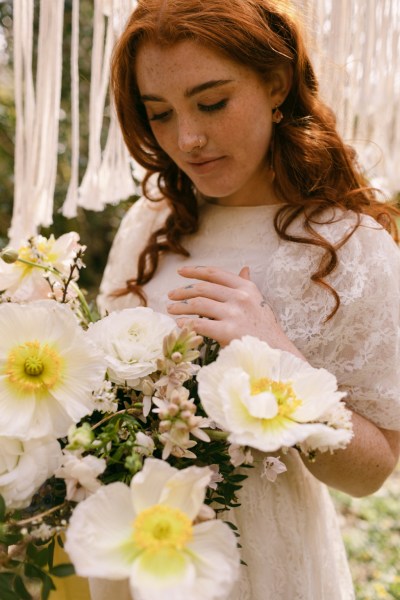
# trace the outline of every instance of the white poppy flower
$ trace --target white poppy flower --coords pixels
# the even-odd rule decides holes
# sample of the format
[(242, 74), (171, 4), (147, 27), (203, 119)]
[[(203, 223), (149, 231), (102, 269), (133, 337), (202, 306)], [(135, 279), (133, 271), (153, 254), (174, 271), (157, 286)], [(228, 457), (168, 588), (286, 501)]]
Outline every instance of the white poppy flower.
[(28, 439), (50, 435), (61, 437), (66, 435), (70, 426), (92, 412), (95, 406), (92, 392), (100, 387), (105, 371), (104, 359), (83, 332), (71, 310), (55, 301), (45, 300), (22, 305), (9, 303), (0, 304), (0, 435), (12, 436)]
[[(40, 235), (33, 237), (31, 243), (25, 242), (17, 251), (18, 257), (33, 263), (54, 268), (62, 275), (68, 275), (71, 266), (78, 250), (82, 248), (79, 244), (79, 235), (75, 232), (69, 232), (56, 239), (51, 234), (48, 239)], [(51, 291), (48, 283), (44, 277), (45, 271), (40, 268), (28, 265), (19, 261), (9, 264), (0, 261), (0, 291), (15, 302), (25, 302), (48, 298)]]
[(90, 325), (88, 335), (102, 350), (105, 356), (110, 380), (118, 384), (133, 387), (139, 385), (141, 379), (157, 370), (157, 360), (163, 357), (163, 340), (176, 326), (175, 321), (171, 318), (146, 307), (138, 307), (114, 312), (99, 321)]
[(55, 472), (56, 477), (64, 479), (66, 484), (66, 498), (71, 501), (80, 502), (92, 494), (102, 485), (98, 478), (99, 475), (103, 473), (106, 467), (106, 461), (91, 455), (83, 456), (79, 456), (64, 450), (61, 465)]
[[(318, 421), (324, 421), (324, 414), (332, 413), (332, 409), (346, 395), (337, 391), (336, 378), (326, 370), (313, 368), (306, 362), (287, 352), (271, 348), (267, 343), (249, 335), (234, 341), (221, 350), (216, 361), (202, 368), (197, 377), (199, 384), (198, 392), (203, 406), (209, 417), (230, 434), (228, 439), (232, 443), (255, 448), (265, 452), (271, 452), (303, 442), (310, 436), (320, 435), (319, 439), (323, 442), (324, 432), (330, 427)], [(349, 441), (349, 430), (340, 428), (340, 423), (336, 436)], [(327, 439), (329, 445), (330, 435)]]
[(136, 600), (158, 600), (163, 597), (172, 600), (211, 600), (228, 597), (238, 574), (240, 561), (235, 536), (226, 524), (215, 519), (200, 523), (194, 522), (202, 510), (206, 487), (210, 483), (211, 473), (208, 468), (190, 467), (179, 471), (164, 461), (148, 458), (144, 464), (143, 470), (135, 475), (129, 487), (119, 482), (104, 486), (75, 508), (66, 535), (66, 549), (79, 575), (112, 579), (116, 580), (129, 578), (132, 595)]
[(62, 454), (59, 443), (52, 437), (41, 438), (33, 440), (23, 441), (15, 438), (5, 437), (0, 437), (0, 494), (4, 497), (7, 507), (13, 509), (29, 506), (32, 497), (43, 483), (54, 474), (60, 463)]

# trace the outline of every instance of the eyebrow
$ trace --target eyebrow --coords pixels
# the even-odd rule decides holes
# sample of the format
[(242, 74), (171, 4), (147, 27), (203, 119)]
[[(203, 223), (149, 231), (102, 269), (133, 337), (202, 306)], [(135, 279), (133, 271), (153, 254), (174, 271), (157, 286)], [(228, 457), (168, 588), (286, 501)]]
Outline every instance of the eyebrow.
[[(184, 98), (190, 98), (199, 93), (206, 90), (215, 88), (223, 86), (234, 81), (233, 80), (226, 80), (214, 80), (208, 81), (188, 89), (184, 93)], [(165, 99), (160, 96), (154, 95), (145, 94), (141, 96), (141, 101), (146, 102), (146, 101), (165, 102)]]

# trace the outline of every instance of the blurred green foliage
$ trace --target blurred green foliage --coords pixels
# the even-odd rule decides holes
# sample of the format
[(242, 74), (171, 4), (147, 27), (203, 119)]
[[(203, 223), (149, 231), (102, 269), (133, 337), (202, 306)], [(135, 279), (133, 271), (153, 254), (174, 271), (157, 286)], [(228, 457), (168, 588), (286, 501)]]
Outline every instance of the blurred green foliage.
[[(66, 219), (59, 212), (66, 196), (70, 177), (70, 90), (70, 53), (72, 0), (65, 0), (64, 17), (64, 42), (58, 165), (54, 204), (54, 223), (50, 229), (42, 229), (40, 233), (47, 236), (51, 231), (57, 237), (68, 231), (77, 231), (81, 238), (81, 242), (88, 246), (85, 258), (86, 268), (81, 275), (81, 285), (88, 290), (90, 298), (96, 294), (112, 239), (123, 215), (134, 198), (122, 202), (117, 206), (109, 206), (102, 212), (87, 211), (79, 209), (77, 217), (73, 219)], [(11, 222), (13, 199), (13, 187), (15, 112), (13, 94), (12, 60), (13, 48), (12, 23), (12, 0), (0, 0), (0, 247), (7, 244), (7, 232)], [(88, 126), (93, 7), (93, 0), (80, 0), (80, 44), (79, 51), (80, 111), (80, 180), (86, 169), (88, 153)], [(38, 27), (39, 1), (35, 0), (35, 31)], [(108, 121), (105, 117), (104, 126), (104, 135), (108, 129)], [(33, 56), (33, 69), (37, 57)]]
[(400, 600), (400, 534), (399, 511), (400, 483), (400, 465), (378, 492), (371, 496), (362, 498), (354, 498), (332, 490), (332, 495), (339, 514), (343, 537), (348, 555), (356, 593), (356, 600)]

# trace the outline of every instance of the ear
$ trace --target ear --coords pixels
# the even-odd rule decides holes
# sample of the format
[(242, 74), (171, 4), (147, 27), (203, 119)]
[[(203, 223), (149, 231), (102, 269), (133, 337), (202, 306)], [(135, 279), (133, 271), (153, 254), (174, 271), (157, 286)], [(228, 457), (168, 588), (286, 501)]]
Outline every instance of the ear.
[(268, 80), (271, 99), (274, 105), (281, 105), (286, 98), (292, 86), (293, 74), (292, 65), (283, 65), (274, 69), (269, 75)]

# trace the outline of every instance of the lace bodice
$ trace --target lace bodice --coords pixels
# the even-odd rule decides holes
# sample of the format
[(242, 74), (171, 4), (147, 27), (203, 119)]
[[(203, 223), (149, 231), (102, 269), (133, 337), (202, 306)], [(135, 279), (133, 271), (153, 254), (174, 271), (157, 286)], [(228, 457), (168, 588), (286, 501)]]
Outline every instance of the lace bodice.
[[(400, 429), (400, 387), (398, 368), (400, 363), (399, 332), (400, 300), (400, 251), (387, 233), (370, 217), (362, 217), (362, 224), (338, 252), (340, 265), (328, 279), (340, 296), (341, 305), (332, 319), (325, 321), (333, 306), (332, 295), (309, 279), (319, 264), (321, 250), (312, 246), (282, 241), (275, 232), (272, 222), (277, 206), (227, 207), (208, 204), (201, 207), (199, 232), (184, 239), (184, 245), (190, 253), (190, 258), (169, 254), (162, 256), (157, 274), (145, 287), (149, 306), (164, 313), (168, 291), (183, 284), (175, 269), (183, 263), (217, 266), (238, 273), (242, 266), (249, 265), (251, 277), (269, 301), (286, 334), (314, 366), (323, 366), (335, 374), (341, 388), (348, 392), (348, 401), (353, 409), (384, 428)], [(240, 582), (231, 600), (350, 600), (354, 598), (348, 567), (335, 515), (327, 489), (309, 473), (294, 450), (285, 457), (288, 469), (273, 485), (261, 476), (262, 454), (255, 453), (255, 464), (240, 494), (241, 507), (229, 514), (229, 520), (236, 522), (240, 530), (243, 559), (248, 566), (243, 568)], [(132, 295), (112, 299), (108, 293), (125, 286), (125, 280), (134, 275), (137, 256), (145, 245), (149, 234), (163, 223), (168, 212), (164, 201), (155, 206), (142, 198), (130, 209), (122, 223), (112, 248), (102, 284), (99, 306), (102, 311), (134, 305), (138, 302)], [(340, 241), (353, 225), (355, 217), (352, 213), (337, 214), (334, 223), (318, 226), (320, 233), (334, 242)], [(130, 597), (125, 584), (111, 584), (121, 599)], [(103, 583), (93, 592), (96, 600), (107, 598), (100, 590)], [(303, 226), (299, 222), (292, 226), (299, 233)]]

